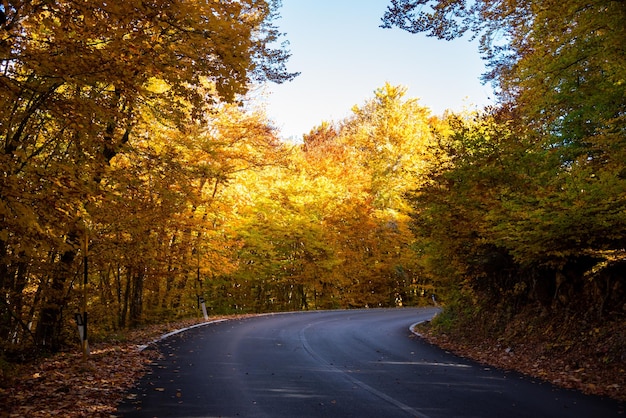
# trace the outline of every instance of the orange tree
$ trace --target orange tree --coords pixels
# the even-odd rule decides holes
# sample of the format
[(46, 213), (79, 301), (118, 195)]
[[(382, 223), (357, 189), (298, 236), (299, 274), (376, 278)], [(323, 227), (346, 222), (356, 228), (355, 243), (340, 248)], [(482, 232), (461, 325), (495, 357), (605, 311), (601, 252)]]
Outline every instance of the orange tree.
[(375, 245), (368, 245), (368, 251), (374, 250), (373, 257), (363, 260), (362, 271), (375, 273), (375, 278), (370, 279), (367, 283), (377, 283), (378, 290), (370, 290), (372, 294), (379, 294), (378, 303), (392, 304), (402, 302), (417, 303), (416, 294), (425, 295), (433, 291), (432, 277), (427, 277), (419, 266), (418, 257), (414, 251), (415, 240), (409, 228), (410, 207), (407, 203), (406, 193), (426, 182), (425, 170), (435, 162), (433, 143), (437, 120), (431, 117), (428, 109), (420, 105), (417, 99), (406, 97), (406, 88), (387, 84), (374, 92), (374, 97), (361, 106), (354, 106), (352, 115), (343, 122), (339, 142), (346, 147), (356, 170), (363, 172), (367, 179), (364, 185), (371, 199), (372, 212), (371, 217), (372, 227), (360, 231), (366, 236), (370, 233), (374, 238)]
[(432, 281), (420, 272), (412, 247), (414, 242), (409, 226), (408, 208), (403, 195), (416, 185), (430, 158), (431, 121), (427, 109), (418, 105), (416, 99), (404, 99), (405, 89), (387, 85), (376, 91), (373, 99), (353, 109), (353, 116), (334, 125), (323, 123), (304, 136), (302, 145), (294, 148), (284, 166), (265, 171), (247, 172), (241, 182), (241, 217), (237, 227), (242, 244), (238, 259), (239, 269), (230, 276), (232, 282), (228, 293), (237, 299), (237, 308), (263, 310), (379, 306), (419, 303), (418, 294), (432, 291)]

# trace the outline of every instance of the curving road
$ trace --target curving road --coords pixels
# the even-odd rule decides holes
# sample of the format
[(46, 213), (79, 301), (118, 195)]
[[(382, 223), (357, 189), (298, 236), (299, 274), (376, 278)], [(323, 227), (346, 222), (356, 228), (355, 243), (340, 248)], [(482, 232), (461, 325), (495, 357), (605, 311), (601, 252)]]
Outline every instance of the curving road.
[(476, 417), (582, 417), (619, 417), (623, 411), (618, 403), (557, 388), (530, 378), (489, 368), (450, 354), (425, 343), (410, 333), (409, 325), (428, 319), (437, 312), (434, 308), (403, 308), (338, 311), (321, 311), (273, 315), (214, 323), (178, 334), (159, 343), (163, 356), (117, 410), (124, 417), (417, 417), (425, 418)]

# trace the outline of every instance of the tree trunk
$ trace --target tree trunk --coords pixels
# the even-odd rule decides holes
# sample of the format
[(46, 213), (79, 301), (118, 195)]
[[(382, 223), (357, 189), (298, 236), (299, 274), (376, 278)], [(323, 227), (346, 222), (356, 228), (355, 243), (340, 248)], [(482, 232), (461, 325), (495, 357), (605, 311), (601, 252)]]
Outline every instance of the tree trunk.
[(129, 319), (131, 327), (135, 327), (141, 323), (143, 303), (143, 284), (145, 272), (143, 267), (137, 269), (136, 274), (132, 275), (133, 282), (131, 287), (132, 291), (132, 295), (130, 307), (129, 312)]
[[(63, 253), (58, 262), (56, 267), (53, 271), (53, 276), (51, 280), (50, 285), (43, 296), (44, 301), (41, 310), (34, 335), (36, 344), (54, 352), (60, 348), (60, 338), (62, 327), (62, 312), (66, 302), (65, 289), (66, 283), (71, 274), (74, 261), (77, 255), (77, 249), (71, 248)], [(65, 241), (73, 247), (79, 239), (77, 233), (71, 233)]]
[(120, 306), (119, 317), (119, 328), (126, 328), (126, 320), (128, 311), (130, 294), (131, 286), (131, 271), (127, 269), (125, 288), (123, 294), (121, 291), (121, 272), (118, 271), (118, 295), (121, 297), (119, 305)]

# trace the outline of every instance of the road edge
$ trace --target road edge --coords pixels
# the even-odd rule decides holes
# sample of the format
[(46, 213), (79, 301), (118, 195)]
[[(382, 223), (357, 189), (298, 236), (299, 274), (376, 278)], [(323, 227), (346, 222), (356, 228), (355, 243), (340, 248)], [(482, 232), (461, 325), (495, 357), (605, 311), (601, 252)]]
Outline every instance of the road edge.
[[(186, 327), (175, 330), (168, 333), (164, 334), (157, 338), (144, 344), (141, 344), (137, 346), (138, 351), (142, 352), (148, 348), (161, 342), (168, 338), (178, 334), (184, 332), (200, 327), (222, 322), (234, 320), (239, 318), (235, 316), (234, 317), (222, 318), (203, 322), (199, 323)], [(267, 316), (285, 314), (303, 312), (305, 311), (287, 311), (285, 312), (272, 312), (257, 314), (251, 314), (257, 316)]]
[[(221, 318), (214, 320), (203, 322), (179, 329), (170, 332), (162, 335), (159, 337), (144, 344), (137, 345), (137, 350), (141, 352), (167, 339), (168, 338), (183, 332), (200, 327), (232, 320), (236, 318)], [(436, 317), (441, 312), (440, 308), (430, 319), (419, 321), (410, 325), (409, 330), (415, 335), (421, 338), (424, 338), (420, 333), (416, 332), (413, 328), (422, 323), (430, 321)], [(254, 316), (267, 316), (287, 314), (306, 312), (308, 311), (287, 311), (285, 312), (271, 312), (258, 314), (254, 314)], [(343, 308), (338, 310), (344, 310)]]
[(411, 333), (420, 338), (424, 339), (424, 336), (420, 333), (414, 330), (419, 325), (423, 323), (432, 321), (435, 317), (441, 313), (442, 309), (440, 307), (439, 310), (429, 319), (419, 321), (412, 324), (408, 328)]
[(161, 342), (166, 339), (170, 337), (189, 330), (200, 327), (216, 323), (223, 322), (231, 320), (230, 318), (221, 318), (223, 319), (218, 319), (210, 321), (200, 323), (189, 326), (184, 328), (178, 329), (162, 335), (158, 338), (148, 342), (149, 343), (138, 345), (137, 347), (138, 351), (144, 351), (149, 347), (156, 344)]

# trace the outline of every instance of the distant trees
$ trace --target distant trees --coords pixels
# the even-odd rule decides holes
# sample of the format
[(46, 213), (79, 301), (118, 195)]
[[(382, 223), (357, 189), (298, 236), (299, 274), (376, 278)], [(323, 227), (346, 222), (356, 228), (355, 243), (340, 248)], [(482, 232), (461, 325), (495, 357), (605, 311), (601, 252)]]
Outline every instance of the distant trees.
[[(376, 91), (373, 99), (353, 109), (353, 116), (335, 125), (323, 124), (305, 136), (303, 144), (292, 147), (278, 141), (273, 128), (263, 115), (234, 105), (216, 103), (197, 120), (192, 107), (182, 102), (178, 116), (163, 113), (172, 109), (160, 94), (169, 94), (171, 87), (162, 80), (149, 80), (146, 88), (153, 96), (139, 102), (121, 137), (102, 138), (108, 151), (89, 141), (78, 128), (69, 138), (60, 133), (46, 142), (48, 131), (41, 132), (42, 147), (31, 156), (16, 177), (5, 176), (3, 208), (7, 226), (3, 231), (3, 313), (1, 325), (7, 354), (29, 344), (54, 350), (72, 338), (71, 314), (80, 310), (84, 241), (89, 247), (88, 309), (91, 322), (91, 339), (144, 323), (197, 315), (199, 298), (203, 298), (213, 312), (247, 312), (420, 304), (433, 290), (433, 281), (422, 275), (413, 251), (414, 240), (403, 195), (418, 183), (428, 158), (425, 153), (434, 136), (428, 111), (412, 99), (405, 99), (405, 89), (388, 85)], [(8, 186), (19, 178), (20, 188)]]
[(352, 116), (334, 125), (323, 123), (304, 136), (304, 144), (293, 149), (283, 165), (262, 171), (249, 171), (241, 174), (239, 182), (246, 191), (237, 212), (242, 216), (237, 227), (241, 244), (238, 256), (239, 268), (230, 275), (231, 282), (245, 291), (230, 290), (239, 308), (258, 310), (309, 309), (368, 306), (373, 307), (420, 303), (423, 294), (431, 294), (433, 283), (425, 279), (417, 267), (403, 194), (419, 181), (427, 147), (432, 138), (428, 111), (414, 100), (405, 98), (405, 88), (387, 85), (375, 91), (375, 96), (361, 107), (354, 107)]

